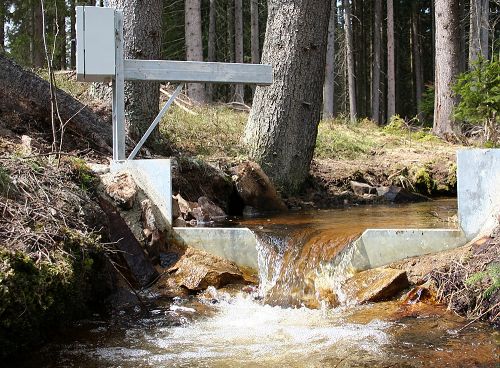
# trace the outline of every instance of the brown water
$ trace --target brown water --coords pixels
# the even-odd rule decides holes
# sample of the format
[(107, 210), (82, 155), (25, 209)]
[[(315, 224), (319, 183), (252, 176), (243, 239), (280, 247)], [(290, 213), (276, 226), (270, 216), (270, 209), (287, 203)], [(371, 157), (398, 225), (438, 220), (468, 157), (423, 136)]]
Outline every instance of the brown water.
[[(299, 306), (318, 307), (323, 304), (336, 304), (349, 302), (342, 299), (344, 293), (340, 288), (341, 282), (351, 276), (348, 269), (341, 267), (340, 259), (344, 258), (344, 263), (348, 262), (349, 252), (346, 248), (368, 228), (452, 228), (457, 227), (453, 220), (456, 212), (456, 200), (445, 199), (436, 201), (402, 205), (357, 206), (349, 208), (292, 213), (271, 217), (264, 217), (240, 220), (240, 225), (250, 227), (258, 237), (260, 285), (262, 294), (266, 303), (283, 306)], [(323, 291), (331, 289), (332, 284), (338, 285), (337, 296), (333, 297), (331, 293)], [(330, 262), (337, 257), (335, 268)]]
[[(477, 323), (468, 326), (466, 321), (446, 311), (441, 307), (422, 304), (408, 305), (392, 302), (353, 307), (319, 308), (273, 306), (251, 294), (235, 289), (229, 291), (211, 289), (202, 296), (168, 299), (150, 293), (147, 310), (124, 310), (107, 319), (96, 316), (59, 335), (53, 342), (31, 355), (28, 360), (15, 366), (41, 367), (333, 367), (498, 367), (500, 334), (489, 326)], [(338, 253), (348, 240), (368, 227), (446, 227), (446, 219), (454, 213), (456, 206), (454, 201), (439, 201), (430, 203), (401, 206), (358, 207), (350, 209), (319, 211), (268, 218), (241, 220), (241, 224), (255, 228), (261, 238), (261, 264), (266, 269), (260, 280), (268, 284), (268, 292), (275, 288), (274, 304), (303, 305), (307, 287), (300, 284), (300, 278), (315, 273), (322, 261)], [(294, 293), (295, 287), (300, 295), (287, 299), (286, 293)], [(296, 286), (286, 289), (286, 282), (291, 282)]]

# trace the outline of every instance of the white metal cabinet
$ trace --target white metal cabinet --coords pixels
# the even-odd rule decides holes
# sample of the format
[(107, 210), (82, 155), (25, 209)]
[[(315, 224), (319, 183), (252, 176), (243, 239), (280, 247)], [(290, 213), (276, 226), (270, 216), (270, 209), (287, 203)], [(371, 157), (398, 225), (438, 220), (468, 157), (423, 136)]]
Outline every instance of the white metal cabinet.
[(115, 10), (112, 8), (108, 8), (84, 6), (76, 6), (76, 12), (77, 20), (76, 24), (77, 44), (77, 80), (81, 81), (94, 82), (110, 81), (115, 74)]

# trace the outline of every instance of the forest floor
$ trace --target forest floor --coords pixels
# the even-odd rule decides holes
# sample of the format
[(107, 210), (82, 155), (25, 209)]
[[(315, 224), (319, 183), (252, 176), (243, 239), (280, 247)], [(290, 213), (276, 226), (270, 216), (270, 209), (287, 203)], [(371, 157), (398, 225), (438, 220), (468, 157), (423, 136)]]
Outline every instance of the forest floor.
[[(353, 196), (350, 181), (364, 182), (373, 186), (384, 186), (395, 185), (428, 196), (452, 196), (456, 194), (456, 151), (464, 146), (448, 143), (430, 134), (428, 129), (420, 129), (407, 125), (403, 119), (396, 118), (387, 126), (381, 127), (368, 120), (362, 120), (354, 124), (345, 119), (338, 119), (320, 121), (315, 151), (309, 178), (302, 193), (296, 198), (285, 198), (290, 206), (297, 203), (301, 206), (330, 207), (354, 202), (359, 203), (374, 201), (374, 198)], [(194, 156), (224, 170), (248, 159), (241, 139), (248, 116), (246, 112), (236, 111), (226, 105), (218, 105), (200, 108), (191, 107), (189, 112), (175, 106), (162, 121), (161, 130), (181, 154)]]

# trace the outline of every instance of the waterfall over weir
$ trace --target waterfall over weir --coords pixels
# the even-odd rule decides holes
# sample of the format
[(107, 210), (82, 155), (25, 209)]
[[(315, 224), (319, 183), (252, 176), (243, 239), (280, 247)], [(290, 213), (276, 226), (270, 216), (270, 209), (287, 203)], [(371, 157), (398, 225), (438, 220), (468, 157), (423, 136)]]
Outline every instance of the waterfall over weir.
[[(393, 301), (357, 306), (347, 306), (348, 302), (337, 288), (348, 273), (349, 241), (368, 227), (430, 227), (443, 226), (443, 222), (455, 212), (455, 201), (437, 202), (401, 206), (378, 206), (284, 215), (279, 217), (241, 220), (241, 225), (251, 227), (257, 236), (261, 286), (260, 296), (240, 288), (215, 290), (212, 286), (201, 295), (147, 300), (146, 309), (122, 310), (110, 318), (99, 316), (82, 322), (57, 336), (55, 341), (38, 351), (31, 352), (25, 362), (16, 362), (16, 367), (119, 367), (126, 368), (149, 367), (365, 367), (399, 367), (418, 368), (431, 366), (442, 367), (490, 367), (496, 364), (499, 351), (493, 330), (487, 326), (460, 331), (468, 322), (439, 308), (427, 304), (403, 306)], [(331, 300), (321, 291), (328, 288), (334, 292), (336, 300)], [(342, 305), (336, 308), (328, 307), (329, 303)], [(338, 262), (328, 262), (333, 256)]]
[(256, 234), (259, 272), (260, 294), (266, 304), (293, 307), (305, 306), (310, 308), (331, 307), (349, 303), (342, 288), (342, 283), (353, 274), (349, 264), (353, 251), (350, 246), (366, 228), (410, 228), (414, 227), (429, 228), (454, 226), (452, 218), (456, 210), (455, 202), (447, 200), (435, 202), (409, 205), (372, 206), (343, 209), (305, 212), (307, 213), (282, 215), (276, 218), (245, 219), (241, 224), (250, 228)]

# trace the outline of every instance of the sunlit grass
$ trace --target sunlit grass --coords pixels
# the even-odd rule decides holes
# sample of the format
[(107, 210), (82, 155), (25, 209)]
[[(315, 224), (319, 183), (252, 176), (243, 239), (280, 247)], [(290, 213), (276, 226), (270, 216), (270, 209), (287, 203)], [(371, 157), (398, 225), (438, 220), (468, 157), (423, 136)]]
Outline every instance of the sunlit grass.
[(211, 106), (191, 108), (196, 115), (187, 112), (176, 106), (172, 106), (170, 110), (163, 119), (160, 129), (177, 148), (191, 154), (203, 157), (219, 157), (223, 156), (236, 157), (245, 155), (245, 149), (241, 139), (248, 117), (248, 113), (235, 111), (227, 107), (220, 105), (215, 105)]

